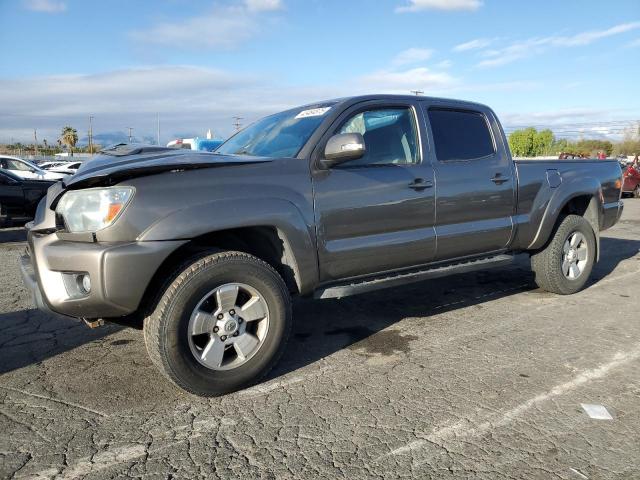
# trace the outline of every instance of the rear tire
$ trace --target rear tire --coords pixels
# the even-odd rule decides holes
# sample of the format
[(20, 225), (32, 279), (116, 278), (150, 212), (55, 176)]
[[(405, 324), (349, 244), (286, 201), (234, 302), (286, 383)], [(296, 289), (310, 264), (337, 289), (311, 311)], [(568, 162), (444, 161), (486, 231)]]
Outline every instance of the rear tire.
[(535, 275), (536, 284), (541, 288), (549, 292), (563, 295), (572, 294), (582, 290), (588, 280), (595, 262), (596, 240), (592, 227), (586, 219), (577, 215), (568, 215), (560, 222), (547, 246), (541, 250), (531, 255), (531, 265)]
[(144, 322), (144, 336), (149, 356), (158, 369), (173, 383), (187, 392), (202, 396), (217, 396), (245, 387), (263, 378), (277, 362), (284, 351), (291, 329), (292, 322), (290, 295), (283, 280), (271, 266), (259, 259), (246, 253), (229, 251), (214, 254), (198, 259), (180, 269), (172, 283), (165, 290), (154, 311)]

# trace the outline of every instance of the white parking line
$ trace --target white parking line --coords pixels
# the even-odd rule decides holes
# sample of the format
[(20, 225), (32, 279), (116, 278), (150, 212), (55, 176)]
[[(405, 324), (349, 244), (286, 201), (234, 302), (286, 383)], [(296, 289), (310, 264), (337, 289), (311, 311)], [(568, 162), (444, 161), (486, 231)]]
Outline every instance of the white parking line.
[(327, 365), (308, 373), (295, 376), (281, 380), (269, 382), (265, 384), (260, 384), (244, 390), (237, 392), (237, 395), (254, 397), (256, 396), (265, 395), (273, 391), (308, 380), (314, 377), (319, 377), (333, 367)]
[(516, 420), (532, 408), (552, 398), (560, 396), (594, 380), (605, 377), (612, 370), (618, 368), (640, 358), (640, 344), (636, 344), (634, 348), (626, 352), (618, 352), (612, 360), (593, 369), (586, 370), (567, 382), (560, 384), (545, 392), (537, 395), (509, 410), (500, 414), (488, 416), (483, 419), (463, 419), (451, 425), (435, 429), (423, 439), (413, 441), (377, 458), (379, 460), (389, 456), (406, 454), (423, 448), (430, 444), (442, 444), (451, 440), (456, 440), (466, 437), (483, 435), (491, 430), (504, 426)]
[(80, 478), (91, 473), (103, 470), (115, 465), (129, 462), (146, 454), (146, 449), (144, 445), (137, 444), (135, 445), (118, 447), (102, 452), (98, 453), (91, 457), (86, 457), (80, 460), (73, 465), (64, 469), (60, 475), (55, 477), (58, 480), (70, 480)]

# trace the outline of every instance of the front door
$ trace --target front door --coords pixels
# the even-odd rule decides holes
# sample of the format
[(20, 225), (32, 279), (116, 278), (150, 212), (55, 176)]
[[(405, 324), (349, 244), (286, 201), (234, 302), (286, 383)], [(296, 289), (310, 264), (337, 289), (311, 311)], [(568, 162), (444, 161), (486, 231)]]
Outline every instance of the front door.
[(420, 138), (424, 135), (422, 116), (415, 105), (409, 102), (388, 104), (377, 102), (369, 102), (350, 108), (334, 123), (321, 142), (321, 147), (332, 134), (356, 132), (362, 134), (365, 141), (366, 153), (362, 158), (341, 164), (328, 170), (313, 171), (313, 182), (321, 281), (325, 282), (422, 264), (431, 261), (435, 254), (434, 207), (434, 180), (432, 167), (423, 160)]
[(7, 215), (11, 216), (22, 215), (24, 212), (24, 205), (23, 190), (21, 184), (8, 177), (0, 172), (0, 215)]
[(434, 147), (432, 161), (437, 182), (436, 226), (437, 240), (437, 260), (448, 260), (466, 256), (500, 251), (507, 247), (512, 236), (514, 207), (515, 203), (513, 162), (506, 152), (497, 122), (491, 111), (480, 107), (476, 110), (467, 107), (455, 108), (424, 103), (423, 107), (429, 125)]

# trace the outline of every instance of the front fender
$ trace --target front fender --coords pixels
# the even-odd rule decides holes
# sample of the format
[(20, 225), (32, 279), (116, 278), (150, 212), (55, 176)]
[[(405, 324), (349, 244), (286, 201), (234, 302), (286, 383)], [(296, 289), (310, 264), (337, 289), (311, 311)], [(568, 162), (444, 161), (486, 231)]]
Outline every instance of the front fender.
[(561, 212), (565, 205), (576, 197), (588, 196), (592, 198), (587, 211), (592, 218), (594, 207), (596, 216), (595, 221), (588, 217), (597, 238), (599, 233), (598, 220), (602, 210), (602, 191), (600, 182), (596, 178), (570, 174), (562, 176), (562, 183), (557, 188), (541, 190), (534, 203), (531, 215), (531, 221), (533, 225), (538, 224), (537, 230), (527, 249), (532, 250), (542, 248), (546, 243), (552, 233)]
[(300, 210), (292, 203), (286, 200), (277, 198), (255, 198), (219, 200), (180, 209), (157, 221), (139, 235), (137, 241), (179, 240), (188, 240), (218, 231), (246, 227), (268, 226), (276, 228), (283, 242), (288, 261), (292, 262), (300, 293), (305, 294), (310, 292), (318, 282), (318, 265), (313, 226), (306, 223)]

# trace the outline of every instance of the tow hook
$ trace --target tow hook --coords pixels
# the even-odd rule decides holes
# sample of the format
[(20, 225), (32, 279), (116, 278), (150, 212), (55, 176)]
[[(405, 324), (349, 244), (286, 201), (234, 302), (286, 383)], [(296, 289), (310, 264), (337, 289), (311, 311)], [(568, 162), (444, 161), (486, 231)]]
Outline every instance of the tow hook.
[(84, 318), (83, 319), (84, 321), (89, 328), (94, 329), (103, 326), (105, 322), (104, 321), (103, 319), (99, 319), (91, 320)]

